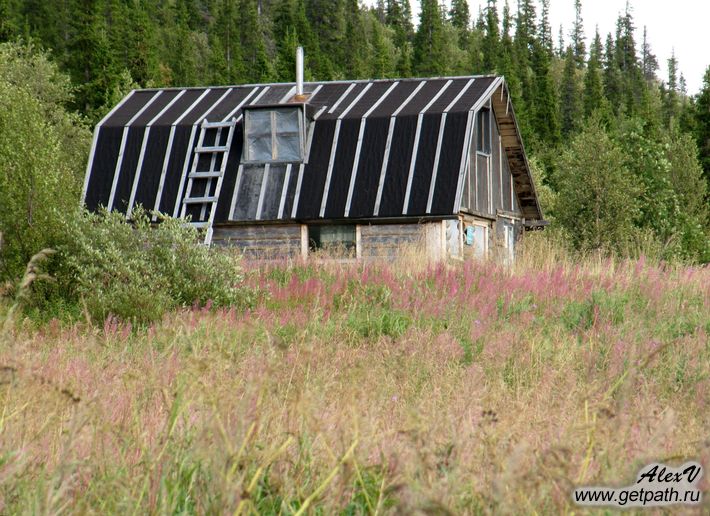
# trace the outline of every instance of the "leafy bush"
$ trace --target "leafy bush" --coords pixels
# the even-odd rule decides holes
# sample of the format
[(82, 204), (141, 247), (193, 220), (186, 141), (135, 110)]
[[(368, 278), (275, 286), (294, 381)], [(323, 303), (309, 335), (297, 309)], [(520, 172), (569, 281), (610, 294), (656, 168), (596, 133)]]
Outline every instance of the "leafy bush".
[(44, 285), (44, 292), (38, 292), (39, 302), (55, 304), (57, 299), (70, 300), (84, 306), (93, 320), (101, 322), (111, 315), (140, 324), (157, 320), (169, 309), (193, 304), (221, 306), (249, 303), (249, 298), (238, 285), (244, 277), (235, 256), (199, 245), (197, 231), (179, 219), (164, 218), (153, 228), (145, 211), (139, 208), (133, 212), (133, 224), (126, 223), (122, 214), (103, 211), (95, 214), (84, 211), (66, 221), (63, 241), (58, 246), (58, 257), (51, 272), (58, 282)]
[(0, 207), (0, 280), (14, 280), (20, 276), (31, 257), (41, 249), (52, 246), (61, 233), (61, 219), (73, 211), (79, 200), (81, 181), (90, 142), (90, 133), (77, 116), (69, 113), (64, 107), (71, 98), (70, 82), (45, 55), (30, 45), (3, 43), (0, 47)]

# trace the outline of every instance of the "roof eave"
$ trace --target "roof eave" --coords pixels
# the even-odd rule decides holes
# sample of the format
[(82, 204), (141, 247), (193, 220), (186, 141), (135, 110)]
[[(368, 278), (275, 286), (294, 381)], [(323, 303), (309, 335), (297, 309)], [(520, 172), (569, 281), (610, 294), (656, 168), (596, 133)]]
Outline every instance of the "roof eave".
[[(494, 111), (501, 135), (513, 178), (521, 210), (525, 219), (530, 220), (543, 221), (544, 217), (539, 202), (527, 155), (525, 150), (506, 80), (502, 78), (500, 87), (495, 90), (491, 96)], [(517, 168), (516, 163), (520, 164)]]

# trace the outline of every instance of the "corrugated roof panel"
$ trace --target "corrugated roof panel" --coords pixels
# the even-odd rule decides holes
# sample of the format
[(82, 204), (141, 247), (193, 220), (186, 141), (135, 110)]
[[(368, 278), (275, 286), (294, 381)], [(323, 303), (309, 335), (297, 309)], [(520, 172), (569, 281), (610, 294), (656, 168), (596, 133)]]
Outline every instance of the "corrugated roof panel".
[(374, 208), (379, 182), (379, 178), (384, 157), (388, 130), (390, 122), (388, 118), (371, 118), (367, 119), (365, 131), (363, 136), (362, 151), (359, 162), (349, 215), (351, 217), (372, 217), (374, 213)]
[(304, 167), (303, 179), (297, 207), (297, 218), (319, 218), (320, 207), (324, 192), (331, 148), (335, 130), (336, 120), (323, 120), (319, 119), (315, 124), (313, 135), (313, 144), (310, 152), (308, 164)]
[(91, 168), (85, 200), (86, 207), (91, 210), (96, 210), (101, 206), (107, 207), (110, 194), (114, 172), (120, 148), (123, 132), (123, 126), (112, 126), (108, 127), (100, 127), (93, 162)]
[(295, 94), (295, 85), (289, 84), (283, 84), (281, 85), (275, 85), (270, 88), (265, 95), (260, 98), (257, 105), (269, 105), (278, 104), (283, 101), (285, 103), (289, 101), (289, 98), (284, 99), (285, 96), (286, 98), (292, 89)]
[(180, 122), (180, 125), (192, 125), (200, 122), (205, 113), (215, 106), (220, 97), (225, 94), (226, 90), (225, 88), (214, 88), (199, 102), (194, 107)]
[(496, 79), (496, 77), (482, 77), (480, 78), (475, 78), (474, 82), (468, 90), (464, 94), (454, 105), (451, 109), (451, 112), (469, 111), (481, 96), (491, 85)]
[[(378, 82), (373, 84), (368, 90), (352, 108), (347, 114), (347, 118), (360, 118), (366, 113), (385, 95), (392, 85), (392, 82)], [(389, 99), (389, 94), (383, 101), (384, 103)]]
[(139, 204), (148, 209), (152, 210), (154, 206), (155, 198), (157, 194), (164, 156), (171, 128), (168, 126), (152, 126), (146, 147), (142, 169), (136, 193), (135, 204)]
[[(221, 121), (226, 117), (241, 103), (248, 98), (255, 98), (257, 88), (253, 87), (236, 87), (228, 94), (226, 98), (215, 107), (208, 115), (207, 120), (211, 122)], [(241, 113), (235, 113), (231, 116), (237, 116)]]
[(188, 90), (184, 90), (185, 92), (166, 112), (162, 114), (160, 118), (154, 123), (154, 126), (170, 125), (178, 119), (199, 97), (206, 89), (190, 89)]
[(420, 113), (420, 112), (445, 85), (449, 81), (440, 79), (436, 79), (432, 80), (426, 80), (425, 84), (405, 107), (399, 113), (400, 116), (406, 116)]
[(335, 104), (340, 99), (344, 92), (348, 89), (350, 85), (346, 83), (323, 83), (321, 88), (318, 92), (308, 103), (316, 108), (325, 106), (325, 107), (329, 108)]
[(185, 160), (186, 151), (191, 131), (191, 126), (177, 126), (175, 128), (172, 146), (168, 151), (169, 153), (165, 179), (161, 199), (159, 210), (160, 212), (172, 215), (175, 205), (175, 201)]
[(462, 91), (471, 80), (467, 78), (461, 79), (454, 79), (448, 88), (447, 87), (432, 105), (428, 108), (427, 113), (442, 113)]
[(464, 112), (448, 113), (446, 118), (439, 160), (430, 213), (434, 215), (439, 215), (451, 213), (455, 200), (461, 163), (462, 152), (465, 141), (466, 126), (468, 119), (468, 113)]
[(423, 115), (421, 130), (419, 136), (419, 141), (414, 143), (417, 150), (416, 159), (410, 192), (409, 201), (406, 212), (408, 214), (419, 214), (426, 213), (426, 208), (435, 155), (435, 148), (439, 133), (439, 129), (441, 121), (441, 115), (437, 113)]
[(399, 116), (396, 120), (391, 146), (391, 154), (386, 173), (378, 216), (401, 216), (404, 202), (410, 162), (415, 139), (417, 116)]
[(359, 95), (368, 87), (368, 83), (353, 83), (347, 87), (343, 96), (338, 99), (332, 104), (330, 108), (325, 111), (321, 117), (321, 120), (336, 119), (341, 116), (341, 114), (350, 108), (354, 101), (356, 101)]
[(328, 189), (328, 197), (325, 212), (325, 218), (340, 218), (344, 216), (345, 207), (347, 195), (352, 173), (352, 169), (360, 126), (363, 122), (359, 119), (342, 119), (338, 140), (338, 144), (333, 161), (332, 175)]
[(152, 90), (145, 90), (143, 91), (136, 91), (121, 105), (119, 109), (115, 112), (104, 122), (103, 127), (109, 127), (124, 126), (159, 92)]
[(151, 103), (146, 110), (142, 113), (132, 122), (131, 126), (144, 126), (151, 122), (155, 116), (159, 114), (180, 92), (179, 90), (165, 90)]
[(389, 117), (401, 106), (414, 91), (420, 83), (420, 81), (400, 81), (398, 85), (394, 89), (380, 105), (376, 107), (374, 111), (370, 114), (370, 118), (384, 117), (385, 116)]
[(129, 199), (130, 193), (134, 178), (145, 131), (144, 127), (138, 127), (132, 126), (128, 131), (123, 157), (120, 169), (116, 172), (118, 175), (112, 208), (125, 213)]

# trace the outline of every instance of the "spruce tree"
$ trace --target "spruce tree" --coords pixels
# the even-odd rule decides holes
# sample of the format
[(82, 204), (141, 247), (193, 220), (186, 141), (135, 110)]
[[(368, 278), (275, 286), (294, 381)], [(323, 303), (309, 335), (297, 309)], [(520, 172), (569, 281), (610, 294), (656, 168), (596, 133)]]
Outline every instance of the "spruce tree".
[(647, 27), (644, 26), (641, 62), (644, 77), (647, 82), (651, 83), (656, 80), (656, 72), (659, 67), (656, 56), (652, 53), (650, 45), (647, 38)]
[(367, 41), (361, 12), (358, 4), (358, 0), (346, 0), (345, 11), (345, 37), (342, 44), (344, 59), (344, 69), (345, 77), (349, 79), (360, 79), (367, 77), (367, 51), (366, 47)]
[(442, 13), (437, 0), (422, 0), (421, 5), (419, 25), (414, 41), (414, 68), (417, 74), (423, 76), (442, 76), (446, 74), (448, 63), (445, 46)]
[(483, 64), (484, 68), (487, 73), (493, 73), (499, 69), (500, 61), (500, 45), (499, 22), (496, 0), (488, 0), (486, 11), (486, 21), (485, 34), (483, 40)]
[(455, 28), (458, 33), (458, 44), (461, 49), (467, 49), (469, 41), (471, 19), (468, 0), (452, 0), (449, 15), (451, 25)]
[(383, 25), (385, 24), (386, 13), (385, 0), (377, 0), (376, 4), (373, 10), (377, 20)]
[(521, 43), (527, 47), (529, 52), (532, 51), (537, 31), (536, 22), (536, 16), (534, 2), (533, 0), (520, 0), (518, 8), (516, 39), (519, 37), (521, 39)]
[(318, 42), (319, 50), (318, 54), (313, 61), (314, 72), (319, 80), (330, 80), (343, 76), (342, 65), (344, 58), (342, 44), (342, 38), (345, 31), (345, 20), (342, 0), (306, 0), (305, 11), (314, 39)]
[(412, 73), (412, 51), (413, 29), (411, 17), (411, 10), (408, 0), (387, 0), (386, 7), (386, 14), (385, 19), (387, 26), (391, 28), (393, 32), (393, 42), (395, 47), (399, 53), (396, 64), (396, 71), (398, 76), (403, 77), (409, 77)]
[(569, 46), (566, 52), (564, 67), (561, 85), (560, 100), (560, 112), (561, 132), (563, 137), (567, 138), (570, 134), (574, 133), (579, 126), (581, 118), (581, 113), (580, 94), (577, 77), (577, 66), (576, 59), (573, 47)]
[(604, 69), (603, 73), (604, 79), (603, 83), (604, 87), (604, 93), (614, 113), (619, 114), (621, 107), (621, 76), (617, 65), (616, 52), (612, 35), (608, 34), (606, 40), (604, 59)]
[(631, 116), (637, 113), (644, 97), (646, 87), (643, 77), (639, 59), (636, 50), (634, 34), (635, 28), (630, 6), (628, 4), (624, 15), (619, 17), (617, 21), (617, 31), (615, 49), (617, 67), (621, 74), (621, 98), (626, 114)]
[(506, 0), (503, 10), (500, 61), (498, 70), (500, 74), (504, 75), (508, 84), (509, 90), (516, 104), (520, 96), (520, 82), (514, 66), (514, 44), (510, 33), (511, 29), (511, 15), (508, 0)]
[(704, 171), (706, 181), (710, 184), (710, 65), (704, 75), (702, 88), (695, 103), (695, 135), (699, 153), (700, 161)]
[(550, 24), (549, 18), (550, 0), (542, 0), (542, 5), (541, 16), (539, 28), (539, 37), (540, 43), (549, 53), (552, 57), (554, 51), (553, 46), (552, 30)]
[(386, 78), (394, 76), (391, 55), (392, 42), (388, 40), (383, 24), (380, 23), (379, 18), (373, 16), (371, 21), (372, 45), (370, 71), (369, 76), (373, 78)]
[(663, 107), (663, 119), (667, 127), (671, 127), (677, 120), (680, 110), (680, 103), (678, 87), (678, 62), (673, 51), (671, 57), (667, 60), (668, 74), (667, 81), (661, 84), (661, 91)]
[(244, 75), (244, 81), (251, 83), (267, 82), (273, 78), (273, 72), (270, 59), (267, 54), (264, 41), (263, 24), (256, 0), (239, 0), (240, 37), (242, 48), (242, 60)]
[(535, 36), (536, 30), (534, 6), (532, 0), (521, 0), (518, 4), (518, 11), (516, 17), (516, 28), (514, 42), (516, 74), (520, 81), (522, 96), (522, 109), (525, 110), (528, 106), (532, 106), (536, 101), (533, 82), (535, 77), (535, 73), (532, 68), (532, 55), (535, 42)]
[(575, 61), (578, 67), (582, 67), (584, 65), (586, 56), (586, 48), (583, 21), (581, 11), (582, 9), (581, 0), (575, 0), (575, 19), (571, 35), (573, 53)]
[(601, 74), (601, 55), (603, 50), (600, 36), (597, 28), (594, 39), (590, 48), (589, 58), (584, 79), (584, 89), (583, 100), (584, 114), (588, 117), (596, 110), (602, 107), (603, 97), (603, 88)]
[(169, 86), (194, 86), (198, 84), (197, 71), (197, 57), (193, 43), (193, 34), (189, 26), (189, 13), (186, 5), (183, 1), (174, 3), (171, 10), (170, 29), (166, 34), (168, 38), (166, 46), (166, 59), (169, 70), (166, 77)]
[[(220, 0), (219, 4), (215, 6), (216, 17), (214, 27), (210, 34), (210, 40), (213, 59), (213, 74), (222, 80), (217, 83), (236, 84), (241, 82), (244, 75), (242, 55), (242, 47), (240, 37), (237, 0)], [(285, 0), (283, 4), (289, 4)]]
[(16, 37), (21, 33), (22, 21), (20, 14), (20, 0), (0, 0), (0, 41), (7, 41)]
[(552, 77), (550, 58), (546, 50), (541, 47), (538, 42), (535, 42), (531, 62), (533, 77), (532, 97), (535, 101), (526, 104), (532, 112), (531, 127), (540, 143), (546, 146), (556, 146), (560, 140), (559, 111), (556, 91)]
[(120, 80), (121, 71), (114, 58), (107, 35), (104, 19), (101, 15), (101, 3), (97, 0), (76, 0), (72, 5), (70, 30), (72, 36), (67, 51), (66, 67), (70, 72), (74, 83), (79, 85), (75, 98), (76, 106), (85, 113), (94, 113), (106, 103), (113, 89)]

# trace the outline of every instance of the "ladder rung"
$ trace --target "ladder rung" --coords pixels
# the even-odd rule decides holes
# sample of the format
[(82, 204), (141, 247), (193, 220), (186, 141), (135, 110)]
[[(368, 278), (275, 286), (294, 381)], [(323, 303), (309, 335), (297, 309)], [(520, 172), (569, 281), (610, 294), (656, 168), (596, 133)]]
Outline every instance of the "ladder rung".
[(222, 153), (227, 151), (229, 147), (225, 146), (200, 146), (202, 147), (197, 147), (195, 150), (196, 153)]
[(203, 128), (207, 129), (224, 128), (228, 128), (233, 126), (235, 124), (231, 121), (225, 122), (209, 122), (205, 121), (202, 125)]
[(203, 197), (185, 198), (183, 202), (185, 204), (206, 204), (213, 203), (218, 200), (216, 196), (210, 196), (208, 197)]
[(223, 172), (219, 171), (214, 171), (210, 172), (193, 172), (189, 174), (189, 178), (196, 179), (213, 178), (217, 178), (221, 176)]

